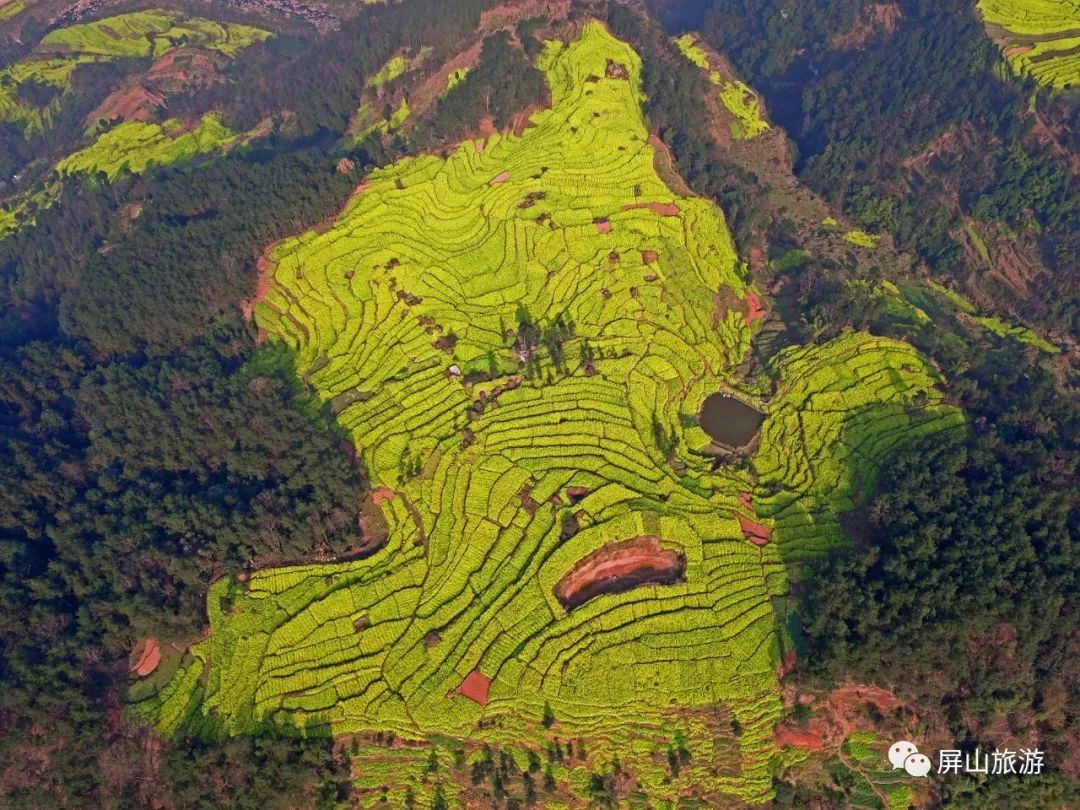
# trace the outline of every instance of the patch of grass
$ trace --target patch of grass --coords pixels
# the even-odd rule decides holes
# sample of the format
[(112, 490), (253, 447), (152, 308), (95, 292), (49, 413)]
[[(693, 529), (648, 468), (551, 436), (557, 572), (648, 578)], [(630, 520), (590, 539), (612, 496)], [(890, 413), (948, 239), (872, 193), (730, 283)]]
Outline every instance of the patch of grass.
[(698, 45), (695, 36), (689, 33), (681, 36), (675, 40), (680, 51), (694, 64), (698, 67), (704, 70), (709, 70), (710, 67), (707, 55), (703, 49)]
[(183, 46), (215, 50), (233, 56), (245, 47), (269, 37), (269, 32), (249, 26), (233, 23), (222, 23), (198, 17), (187, 18), (177, 12), (148, 10), (118, 15), (95, 21), (57, 29), (44, 36), (35, 53), (64, 56), (73, 55), (107, 58), (157, 57), (175, 48)]
[(794, 249), (788, 251), (782, 256), (774, 261), (774, 265), (779, 272), (789, 272), (803, 267), (810, 259), (810, 255), (806, 250), (800, 249)]
[(1053, 355), (1062, 352), (1059, 347), (1043, 338), (1029, 328), (1017, 325), (1011, 325), (994, 316), (977, 316), (972, 318), (994, 334), (1000, 337), (1012, 339), (1022, 343), (1034, 346), (1045, 353)]
[(912, 785), (918, 783), (918, 779), (907, 775), (905, 771), (893, 769), (886, 756), (887, 744), (881, 741), (872, 732), (853, 732), (844, 740), (838, 755), (827, 763), (826, 768), (845, 797), (845, 807), (861, 810), (905, 810), (914, 802), (915, 792)]
[(992, 263), (987, 245), (973, 225), (969, 223), (964, 223), (964, 230), (972, 242), (980, 256), (987, 265), (992, 267)]
[(931, 281), (927, 281), (928, 286), (950, 301), (958, 310), (967, 314), (974, 314), (976, 311), (974, 305), (959, 293), (937, 282)]
[(403, 75), (408, 66), (408, 62), (403, 55), (396, 55), (389, 60), (384, 66), (371, 77), (368, 83), (369, 88), (379, 87), (386, 84)]
[(470, 70), (469, 66), (452, 71), (449, 75), (447, 83), (446, 92), (448, 92), (463, 82), (467, 76)]
[(736, 118), (732, 125), (732, 136), (738, 139), (751, 139), (769, 130), (770, 126), (761, 115), (761, 102), (757, 94), (741, 81), (724, 82), (721, 87), (720, 98), (725, 106)]
[(856, 229), (847, 232), (843, 234), (842, 238), (848, 242), (859, 247), (870, 249), (876, 248), (880, 240), (880, 237), (866, 232), (866, 231)]
[(1035, 346), (1044, 352), (1051, 355), (1060, 353), (1061, 348), (1043, 338), (1029, 328), (1017, 325), (1011, 325), (996, 316), (978, 316), (976, 307), (960, 294), (936, 282), (928, 281), (928, 286), (950, 301), (959, 311), (994, 334), (1000, 337), (1013, 339), (1019, 342)]
[(24, 0), (10, 0), (0, 7), (0, 21), (6, 20), (12, 18), (26, 8)]

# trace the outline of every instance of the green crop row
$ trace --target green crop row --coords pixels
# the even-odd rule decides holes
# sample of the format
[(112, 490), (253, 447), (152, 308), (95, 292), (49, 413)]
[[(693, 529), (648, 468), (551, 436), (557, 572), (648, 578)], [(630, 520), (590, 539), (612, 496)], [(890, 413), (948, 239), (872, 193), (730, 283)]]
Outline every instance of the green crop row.
[(1080, 85), (1080, 4), (1075, 0), (978, 0), (978, 7), (996, 40), (1001, 44), (1005, 61), (1015, 75), (1033, 77), (1038, 83), (1057, 88), (1075, 87)]

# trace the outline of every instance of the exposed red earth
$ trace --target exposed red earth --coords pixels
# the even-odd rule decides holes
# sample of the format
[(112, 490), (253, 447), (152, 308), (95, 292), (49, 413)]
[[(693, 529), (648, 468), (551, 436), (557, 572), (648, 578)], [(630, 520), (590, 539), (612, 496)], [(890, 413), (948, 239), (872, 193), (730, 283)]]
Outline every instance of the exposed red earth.
[(86, 118), (87, 124), (92, 126), (102, 119), (112, 120), (152, 122), (159, 110), (165, 107), (170, 96), (219, 83), (223, 80), (221, 70), (228, 60), (222, 55), (190, 48), (178, 48), (167, 53), (155, 61), (145, 73), (132, 78), (104, 99)]
[(161, 659), (161, 650), (158, 641), (152, 637), (137, 643), (131, 654), (129, 672), (139, 677), (149, 676), (157, 667)]
[(654, 263), (658, 260), (658, 256), (657, 252), (651, 250), (647, 250), (641, 252), (642, 261), (646, 264), (650, 264)]
[(497, 175), (489, 181), (489, 185), (493, 186), (498, 185), (505, 182), (510, 179), (510, 172), (503, 171)]
[(769, 543), (771, 536), (771, 529), (762, 524), (740, 515), (739, 518), (740, 527), (747, 539), (757, 546), (763, 546)]
[(642, 584), (670, 584), (680, 580), (685, 572), (685, 558), (681, 553), (661, 547), (659, 537), (646, 536), (607, 544), (579, 561), (555, 586), (554, 595), (568, 610), (578, 606), (592, 598), (603, 594), (620, 593)]
[(824, 747), (824, 740), (819, 732), (811, 728), (797, 728), (780, 724), (775, 728), (774, 737), (777, 747), (794, 747), (813, 752), (821, 752)]
[(380, 486), (372, 490), (372, 500), (377, 504), (392, 500), (395, 496), (395, 492), (389, 488), (384, 486)]
[(679, 215), (680, 209), (676, 203), (668, 203), (650, 202), (648, 203), (637, 203), (624, 205), (623, 210), (649, 209), (661, 216), (675, 217)]
[(767, 313), (761, 303), (760, 297), (752, 291), (748, 291), (745, 300), (747, 308), (746, 320), (747, 326), (760, 319), (764, 319)]
[(459, 694), (475, 702), (481, 706), (486, 706), (488, 701), (491, 682), (490, 678), (477, 670), (473, 670), (466, 677), (456, 691)]

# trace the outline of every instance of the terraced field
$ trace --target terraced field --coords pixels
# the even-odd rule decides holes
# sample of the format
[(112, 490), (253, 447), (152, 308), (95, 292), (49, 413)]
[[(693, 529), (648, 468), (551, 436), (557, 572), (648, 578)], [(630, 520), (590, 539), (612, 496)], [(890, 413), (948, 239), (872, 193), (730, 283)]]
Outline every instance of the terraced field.
[[(157, 58), (176, 48), (183, 47), (207, 49), (233, 56), (245, 47), (271, 36), (268, 32), (249, 26), (233, 23), (222, 23), (195, 17), (186, 17), (175, 11), (140, 11), (53, 30), (44, 37), (30, 56), (0, 71), (0, 120), (19, 122), (27, 131), (39, 131), (46, 128), (51, 117), (60, 109), (73, 72), (82, 64), (132, 58)], [(38, 107), (20, 98), (17, 87), (28, 82), (54, 87), (60, 92), (48, 106)]]
[(730, 128), (732, 137), (736, 139), (751, 139), (768, 131), (771, 127), (762, 115), (761, 100), (753, 90), (742, 81), (737, 80), (725, 81), (718, 70), (713, 69), (708, 56), (692, 34), (684, 34), (675, 41), (684, 56), (704, 71), (708, 72), (711, 83), (719, 88), (719, 100), (733, 117)]
[(983, 17), (991, 37), (1001, 46), (1006, 63), (1016, 75), (1031, 76), (1040, 84), (1061, 88), (1080, 86), (1080, 0), (978, 0), (977, 6)]
[(196, 127), (185, 130), (179, 121), (171, 119), (159, 124), (134, 121), (122, 123), (97, 137), (91, 145), (66, 157), (57, 164), (56, 169), (60, 175), (81, 173), (94, 176), (103, 172), (110, 180), (126, 172), (141, 173), (154, 166), (164, 166), (190, 159), (196, 155), (227, 147), (238, 137), (214, 115), (206, 115)]
[[(676, 196), (659, 180), (641, 106), (640, 57), (594, 22), (571, 44), (549, 43), (540, 60), (552, 88), (552, 108), (535, 114), (525, 132), (464, 143), (448, 157), (417, 156), (373, 172), (332, 225), (283, 241), (268, 254), (273, 283), (255, 318), (273, 340), (295, 352), (299, 374), (352, 436), (390, 530), (384, 546), (365, 560), (275, 568), (214, 584), (208, 602), (212, 634), (198, 644), (163, 690), (138, 702), (132, 711), (170, 733), (182, 728), (233, 734), (268, 722), (333, 733), (388, 731), (405, 740), (446, 739), (493, 743), (516, 752), (541, 752), (550, 736), (542, 720), (549, 706), (557, 736), (588, 741), (588, 757), (554, 776), (582, 796), (590, 773), (617, 758), (649, 796), (724, 795), (759, 803), (771, 795), (781, 642), (771, 601), (788, 590), (785, 564), (817, 555), (841, 540), (836, 514), (869, 492), (880, 459), (911, 436), (960, 427), (962, 416), (941, 403), (936, 372), (907, 345), (853, 333), (824, 345), (792, 349), (773, 359), (768, 376), (748, 381), (736, 371), (751, 345), (759, 303), (718, 209), (703, 199)], [(759, 442), (749, 458), (722, 465), (696, 419), (703, 400), (719, 389), (767, 411)], [(664, 758), (675, 728), (693, 757), (675, 776)], [(404, 780), (418, 765), (389, 751), (386, 768)], [(403, 786), (387, 800), (403, 807)]]

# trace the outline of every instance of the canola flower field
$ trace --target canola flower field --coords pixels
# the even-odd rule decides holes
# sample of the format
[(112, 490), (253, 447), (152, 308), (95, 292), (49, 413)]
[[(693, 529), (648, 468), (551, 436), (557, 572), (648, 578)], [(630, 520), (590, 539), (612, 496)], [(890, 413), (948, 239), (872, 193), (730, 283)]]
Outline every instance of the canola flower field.
[(988, 26), (991, 36), (1000, 43), (1006, 63), (1015, 75), (1033, 77), (1039, 84), (1059, 88), (1080, 87), (1080, 0), (978, 0), (977, 6)]
[[(788, 593), (787, 564), (818, 556), (843, 541), (836, 516), (870, 493), (880, 461), (914, 436), (964, 428), (960, 412), (942, 402), (937, 371), (906, 344), (856, 333), (780, 353), (759, 379), (738, 373), (757, 328), (748, 299), (757, 297), (718, 208), (704, 199), (676, 196), (658, 177), (642, 107), (640, 58), (597, 23), (589, 23), (573, 43), (549, 42), (539, 60), (553, 91), (551, 108), (534, 114), (525, 132), (462, 143), (449, 157), (413, 157), (374, 171), (331, 225), (279, 242), (269, 253), (273, 283), (254, 316), (273, 341), (295, 353), (297, 372), (352, 437), (390, 530), (385, 545), (364, 560), (274, 568), (215, 583), (207, 600), (212, 633), (194, 646), (165, 687), (132, 703), (131, 712), (165, 732), (238, 733), (268, 722), (315, 733), (392, 732), (402, 740), (453, 739), (495, 743), (520, 755), (543, 750), (545, 706), (554, 714), (560, 736), (588, 740), (588, 762), (556, 774), (584, 792), (589, 772), (617, 758), (651, 796), (691, 790), (757, 803), (769, 800), (778, 752), (772, 733), (781, 708), (776, 670), (783, 650), (772, 599)], [(559, 589), (615, 549), (648, 542), (656, 555), (681, 559), (679, 576), (567, 603)], [(756, 446), (741, 463), (718, 464), (696, 417), (704, 399), (718, 390), (759, 406), (766, 414)], [(685, 735), (693, 760), (673, 779), (655, 741), (677, 727)], [(751, 542), (740, 519), (752, 518), (772, 532), (770, 542)], [(405, 775), (413, 766), (389, 751), (385, 769)]]
[(737, 140), (749, 140), (770, 130), (770, 126), (763, 116), (760, 97), (748, 86), (740, 80), (725, 81), (718, 71), (712, 69), (708, 56), (692, 34), (685, 34), (676, 39), (676, 44), (685, 57), (702, 70), (708, 72), (710, 82), (720, 89), (719, 96), (721, 102), (734, 118), (731, 124), (731, 136)]
[[(73, 72), (82, 64), (134, 58), (157, 58), (176, 48), (187, 47), (217, 51), (232, 58), (245, 47), (269, 37), (269, 32), (237, 23), (222, 23), (195, 17), (187, 17), (177, 12), (150, 10), (118, 15), (91, 22), (60, 28), (48, 33), (30, 55), (0, 71), (0, 120), (19, 122), (27, 132), (47, 130), (51, 118), (60, 109)], [(39, 107), (19, 98), (18, 86), (27, 82), (51, 86), (61, 91), (46, 107)]]
[(191, 159), (196, 155), (228, 147), (236, 141), (237, 135), (224, 125), (216, 115), (208, 114), (196, 126), (186, 131), (176, 119), (170, 119), (160, 124), (131, 121), (120, 124), (100, 135), (87, 147), (69, 155), (57, 163), (56, 170), (61, 175), (81, 173), (93, 176), (103, 173), (111, 180), (125, 173), (141, 173), (155, 166), (165, 166)]

